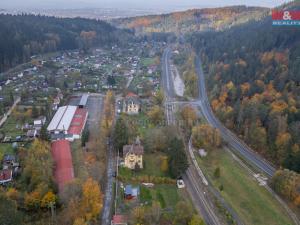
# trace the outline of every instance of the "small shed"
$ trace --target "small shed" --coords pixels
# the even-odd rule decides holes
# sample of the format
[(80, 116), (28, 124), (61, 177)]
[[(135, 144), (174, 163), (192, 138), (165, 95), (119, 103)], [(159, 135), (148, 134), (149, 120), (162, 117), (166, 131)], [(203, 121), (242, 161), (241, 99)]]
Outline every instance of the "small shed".
[(5, 170), (1, 170), (0, 173), (0, 185), (5, 184), (12, 181), (12, 170), (8, 169), (3, 169)]
[(132, 185), (127, 185), (125, 186), (124, 195), (125, 199), (130, 200), (138, 197), (140, 190), (139, 192), (139, 187), (132, 187)]
[(198, 152), (201, 158), (202, 157), (206, 157), (207, 155), (207, 151), (206, 153), (205, 149), (199, 149)]

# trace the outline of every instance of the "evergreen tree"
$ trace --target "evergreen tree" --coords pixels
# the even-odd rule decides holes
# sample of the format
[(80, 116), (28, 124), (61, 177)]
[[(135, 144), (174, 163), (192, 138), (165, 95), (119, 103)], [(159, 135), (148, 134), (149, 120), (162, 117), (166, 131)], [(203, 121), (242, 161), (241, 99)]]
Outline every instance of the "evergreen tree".
[(37, 118), (39, 115), (39, 111), (35, 105), (32, 107), (32, 116), (33, 118)]
[(128, 144), (128, 139), (129, 137), (126, 124), (123, 118), (121, 117), (120, 116), (116, 122), (115, 128), (113, 134), (113, 136), (115, 147), (118, 151), (121, 151), (124, 145)]
[(184, 150), (184, 146), (182, 140), (178, 139), (179, 138), (174, 138), (171, 142), (171, 143), (168, 150), (169, 158), (169, 172), (172, 178), (177, 178), (181, 176), (186, 170), (188, 167), (188, 162), (187, 157)]
[(49, 141), (50, 139), (49, 135), (47, 131), (47, 129), (45, 125), (43, 125), (41, 129), (39, 138), (44, 141)]

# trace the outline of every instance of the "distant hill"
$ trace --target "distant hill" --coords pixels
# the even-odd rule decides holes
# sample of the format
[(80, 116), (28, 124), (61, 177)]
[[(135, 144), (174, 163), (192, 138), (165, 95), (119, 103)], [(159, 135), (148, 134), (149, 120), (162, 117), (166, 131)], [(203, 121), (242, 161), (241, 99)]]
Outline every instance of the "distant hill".
[(42, 53), (80, 48), (84, 50), (94, 45), (101, 46), (109, 45), (126, 42), (128, 37), (132, 37), (130, 33), (116, 28), (109, 24), (101, 21), (77, 18), (71, 19), (65, 19), (52, 17), (28, 15), (10, 15), (0, 14), (0, 72), (10, 68), (15, 65), (26, 61), (33, 55)]
[(232, 7), (215, 8), (199, 9), (195, 9), (182, 12), (177, 12), (168, 14), (148, 16), (137, 17), (113, 20), (112, 23), (118, 27), (122, 28), (126, 28), (133, 29), (138, 33), (163, 32), (187, 33), (189, 32), (213, 30), (223, 30), (234, 25), (241, 24), (251, 20), (259, 19), (270, 12), (268, 8), (255, 7), (237, 6)]

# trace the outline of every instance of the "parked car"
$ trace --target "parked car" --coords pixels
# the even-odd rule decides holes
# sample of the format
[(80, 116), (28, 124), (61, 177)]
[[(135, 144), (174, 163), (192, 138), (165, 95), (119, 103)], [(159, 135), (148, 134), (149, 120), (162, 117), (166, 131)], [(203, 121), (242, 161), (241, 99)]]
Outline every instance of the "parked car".
[(178, 179), (177, 182), (177, 187), (180, 189), (185, 188), (185, 185), (183, 180), (182, 179)]

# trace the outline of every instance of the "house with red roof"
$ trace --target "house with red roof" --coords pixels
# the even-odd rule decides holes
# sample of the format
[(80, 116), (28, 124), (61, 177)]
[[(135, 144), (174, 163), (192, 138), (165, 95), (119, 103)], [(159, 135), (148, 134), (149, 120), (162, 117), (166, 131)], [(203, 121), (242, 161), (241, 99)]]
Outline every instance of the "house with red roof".
[(2, 185), (8, 183), (12, 181), (13, 174), (11, 169), (3, 169), (5, 170), (1, 170), (0, 173), (0, 185)]
[(64, 187), (66, 184), (74, 179), (74, 172), (71, 153), (70, 142), (67, 140), (60, 140), (52, 142), (51, 147), (51, 151), (54, 162), (55, 162), (54, 175), (55, 180), (58, 186), (59, 192), (62, 192)]
[(127, 225), (127, 218), (125, 216), (121, 215), (114, 215), (112, 221), (111, 220), (111, 225)]

